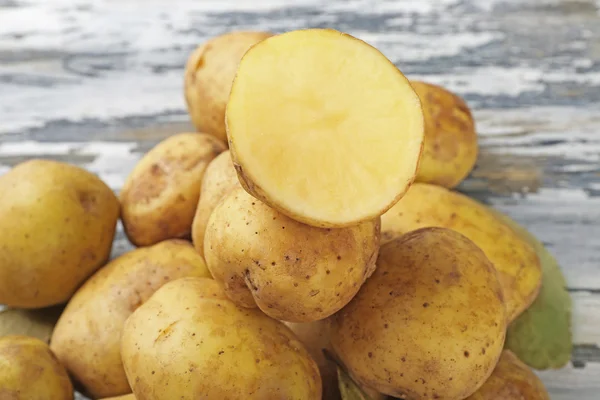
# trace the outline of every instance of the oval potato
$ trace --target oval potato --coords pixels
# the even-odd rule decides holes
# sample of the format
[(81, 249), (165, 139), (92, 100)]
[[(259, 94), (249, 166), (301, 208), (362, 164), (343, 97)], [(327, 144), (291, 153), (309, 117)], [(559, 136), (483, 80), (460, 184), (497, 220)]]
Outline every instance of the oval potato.
[(420, 99), (424, 115), (425, 131), (424, 145), (417, 173), (416, 181), (435, 184), (449, 188), (455, 187), (466, 178), (475, 165), (478, 154), (478, 143), (474, 120), (469, 108), (463, 99), (442, 87), (428, 83), (416, 81), (410, 83)]
[(442, 228), (425, 228), (407, 234), (382, 246), (374, 273), (351, 302), (332, 317), (331, 339), (334, 350), (357, 382), (385, 394), (399, 398), (452, 400), (465, 398), (479, 388), (492, 372), (502, 351), (506, 329), (506, 314), (501, 288), (494, 267), (481, 250), (471, 241), (457, 232)]
[(227, 298), (221, 286), (213, 280), (204, 278), (184, 278), (167, 284), (157, 291), (153, 297), (133, 313), (127, 321), (123, 330), (122, 345), (123, 359), (127, 375), (137, 398), (148, 400), (176, 399), (180, 400), (213, 399), (258, 399), (321, 400), (321, 382), (317, 366), (302, 345), (285, 325), (268, 317), (258, 310), (245, 309), (237, 306)]
[(58, 358), (76, 380), (82, 384), (90, 394), (97, 398), (120, 395), (131, 392), (122, 364), (120, 347), (121, 331), (127, 318), (158, 289), (167, 282), (188, 276), (211, 277), (204, 262), (189, 242), (174, 239), (152, 246), (134, 250), (115, 259), (89, 279), (77, 292), (68, 304), (56, 326), (51, 339), (51, 347)]
[(406, 233), (423, 227), (445, 227), (461, 233), (470, 239), (483, 250), (498, 272), (506, 303), (509, 321), (513, 320), (520, 314), (536, 299), (541, 283), (541, 268), (540, 261), (534, 249), (524, 241), (509, 227), (487, 210), (487, 208), (476, 201), (462, 194), (434, 185), (422, 183), (415, 183), (395, 206), (382, 216), (382, 242), (385, 243)]
[(0, 338), (0, 399), (7, 400), (72, 400), (74, 396), (74, 390), (66, 370), (59, 363), (46, 344), (39, 339), (23, 336), (5, 336)]
[(227, 136), (225, 122), (225, 110), (232, 84), (240, 61), (247, 50), (255, 44), (271, 36), (269, 32), (237, 31), (215, 37), (196, 48), (189, 57), (185, 69), (184, 93), (188, 111), (193, 124), (198, 131), (209, 133), (223, 142), (227, 143)]
[(379, 246), (380, 218), (351, 227), (336, 229), (316, 228), (296, 221), (267, 206), (247, 193), (244, 189), (238, 188), (229, 193), (219, 204), (211, 214), (206, 231), (204, 252), (207, 265), (215, 279), (223, 284), (226, 292), (237, 304), (247, 307), (258, 307), (264, 312), (275, 319), (292, 322), (309, 322), (325, 318), (337, 311), (350, 301), (374, 269)]
[(182, 238), (190, 235), (193, 219), (199, 199), (202, 177), (209, 162), (226, 149), (223, 144), (210, 135), (194, 133), (181, 133), (165, 139), (143, 156), (126, 180), (120, 194), (123, 224), (129, 240), (137, 246), (148, 246), (167, 239)]
[(66, 302), (83, 282), (106, 262), (110, 254), (119, 214), (118, 200), (110, 188), (95, 175), (79, 167), (61, 162), (44, 160), (31, 160), (18, 165), (0, 177), (0, 220), (2, 224), (0, 231), (0, 304), (18, 308), (41, 308)]
[(222, 153), (209, 163), (203, 176), (201, 188), (200, 197), (192, 225), (192, 240), (197, 251), (204, 257), (204, 238), (207, 224), (211, 213), (224, 196), (237, 187), (241, 187), (234, 167), (231, 158), (229, 150)]

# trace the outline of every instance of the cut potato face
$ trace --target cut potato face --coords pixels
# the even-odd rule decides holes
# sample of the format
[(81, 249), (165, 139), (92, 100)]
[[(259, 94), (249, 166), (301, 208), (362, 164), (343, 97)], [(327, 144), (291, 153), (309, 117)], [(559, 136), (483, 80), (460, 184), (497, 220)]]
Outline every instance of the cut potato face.
[(318, 227), (339, 227), (352, 225), (381, 215), (402, 196), (414, 179), (423, 142), (424, 124), (420, 101), (409, 82), (396, 67), (375, 48), (353, 37), (334, 30), (312, 29), (291, 32), (271, 37), (252, 47), (243, 57), (234, 81), (227, 108), (228, 138), (233, 161), (242, 184), (247, 191), (272, 207), (297, 220)]

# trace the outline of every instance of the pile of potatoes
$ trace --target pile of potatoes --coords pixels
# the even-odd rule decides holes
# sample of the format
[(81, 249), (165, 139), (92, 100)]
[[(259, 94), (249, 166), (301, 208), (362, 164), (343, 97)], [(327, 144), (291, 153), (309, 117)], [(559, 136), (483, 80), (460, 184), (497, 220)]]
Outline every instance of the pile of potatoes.
[[(449, 400), (549, 399), (546, 390), (532, 371), (504, 346), (507, 327), (536, 299), (541, 283), (540, 261), (534, 249), (485, 206), (453, 190), (473, 169), (478, 151), (474, 120), (465, 102), (440, 86), (408, 80), (379, 50), (347, 34), (327, 29), (308, 29), (275, 35), (264, 32), (234, 32), (207, 41), (190, 56), (185, 73), (185, 97), (196, 132), (171, 135), (147, 153), (134, 168), (117, 197), (98, 177), (78, 167), (57, 161), (32, 160), (19, 164), (0, 178), (0, 303), (12, 308), (33, 309), (66, 304), (48, 343), (32, 338), (12, 336), (0, 337), (0, 397), (19, 400), (73, 399), (74, 387), (93, 399), (112, 398), (147, 400), (196, 399), (350, 399), (347, 390), (338, 391), (338, 374), (346, 373), (362, 398), (440, 399)], [(108, 260), (119, 217), (135, 250)]]

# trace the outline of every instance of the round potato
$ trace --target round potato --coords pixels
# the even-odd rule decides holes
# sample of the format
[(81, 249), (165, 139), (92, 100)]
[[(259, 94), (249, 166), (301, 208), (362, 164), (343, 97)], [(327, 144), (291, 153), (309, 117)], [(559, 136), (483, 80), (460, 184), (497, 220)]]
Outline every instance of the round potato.
[(427, 228), (414, 231), (382, 246), (374, 274), (363, 286), (355, 298), (343, 309), (332, 317), (331, 341), (335, 351), (357, 382), (385, 394), (400, 398), (452, 400), (465, 398), (478, 389), (493, 371), (502, 350), (506, 329), (506, 314), (501, 288), (493, 265), (475, 244), (459, 233), (444, 228)]
[(534, 374), (532, 370), (523, 363), (509, 350), (504, 350), (500, 359), (492, 374), (482, 387), (466, 400), (515, 400), (519, 399), (530, 400), (550, 400), (549, 395), (540, 379)]
[(258, 307), (274, 319), (292, 322), (309, 322), (325, 318), (340, 309), (351, 300), (374, 269), (379, 246), (380, 218), (347, 228), (333, 229), (316, 228), (296, 221), (267, 206), (247, 193), (244, 189), (238, 188), (229, 193), (219, 204), (210, 216), (205, 235), (205, 259), (208, 267), (215, 279), (223, 284), (227, 293), (234, 302), (245, 307)]
[(74, 396), (74, 390), (66, 370), (59, 363), (46, 344), (38, 339), (24, 336), (6, 336), (0, 338), (0, 399), (7, 400), (72, 400)]
[(240, 61), (247, 50), (255, 44), (273, 35), (267, 32), (237, 31), (219, 36), (209, 40), (200, 46), (190, 55), (185, 68), (185, 99), (192, 122), (198, 131), (208, 133), (226, 143), (227, 137), (225, 122), (225, 110), (232, 84)]
[(122, 345), (123, 359), (127, 375), (137, 398), (148, 400), (176, 399), (180, 400), (213, 399), (258, 399), (321, 400), (321, 382), (317, 366), (302, 345), (285, 325), (268, 317), (258, 310), (245, 309), (237, 306), (227, 298), (221, 286), (213, 280), (202, 278), (185, 278), (166, 284), (128, 319), (123, 330)]
[(192, 240), (197, 251), (204, 257), (204, 237), (209, 217), (216, 206), (222, 199), (227, 194), (236, 187), (241, 187), (234, 167), (231, 158), (229, 151), (225, 151), (215, 158), (207, 167), (202, 181), (200, 197), (192, 225)]
[(435, 184), (449, 188), (453, 188), (465, 179), (475, 165), (478, 154), (478, 143), (474, 120), (470, 111), (464, 100), (442, 87), (424, 82), (412, 81), (411, 84), (420, 99), (424, 115), (425, 131), (424, 145), (417, 173), (416, 181)]
[(0, 177), (0, 219), (2, 226), (0, 233), (0, 304), (21, 308), (41, 308), (66, 302), (80, 285), (86, 279), (105, 263), (110, 254), (119, 214), (119, 203), (111, 189), (95, 175), (79, 167), (60, 162), (43, 160), (31, 160), (20, 164)]
[(189, 236), (194, 216), (199, 199), (202, 177), (209, 162), (227, 148), (211, 135), (194, 133), (183, 133), (167, 138), (151, 150), (141, 159), (127, 179), (120, 194), (122, 218), (126, 234), (132, 243), (138, 246), (152, 245), (164, 240)]
[(114, 260), (88, 280), (77, 292), (68, 304), (56, 325), (51, 341), (51, 348), (73, 377), (85, 387), (87, 391), (96, 398), (120, 395), (131, 392), (122, 364), (120, 346), (121, 332), (126, 319), (160, 287), (170, 281), (189, 276), (211, 277), (204, 262), (189, 242), (174, 239), (149, 247), (134, 250)]
[(535, 250), (518, 236), (513, 230), (494, 215), (488, 211), (487, 207), (464, 195), (435, 185), (420, 183), (415, 183), (395, 206), (382, 216), (382, 242), (385, 243), (413, 230), (426, 227), (442, 227), (451, 229), (461, 233), (470, 239), (483, 250), (498, 272), (506, 303), (509, 321), (512, 321), (536, 299), (541, 283), (541, 264)]

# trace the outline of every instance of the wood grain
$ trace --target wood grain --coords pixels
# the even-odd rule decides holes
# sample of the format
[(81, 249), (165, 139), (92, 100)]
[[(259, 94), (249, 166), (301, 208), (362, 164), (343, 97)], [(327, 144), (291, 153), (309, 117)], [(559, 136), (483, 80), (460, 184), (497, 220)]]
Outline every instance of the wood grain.
[[(463, 96), (474, 110), (482, 149), (478, 166), (459, 189), (504, 211), (541, 238), (563, 266), (574, 301), (574, 363), (565, 369), (540, 373), (555, 399), (597, 399), (600, 386), (600, 19), (599, 2), (592, 0), (420, 0), (383, 0), (376, 2), (364, 0), (259, 0), (187, 1), (167, 2), (64, 0), (45, 2), (0, 0), (0, 175), (22, 160), (34, 157), (58, 159), (84, 166), (101, 176), (116, 192), (142, 153), (170, 134), (191, 130), (185, 110), (182, 87), (183, 65), (192, 48), (207, 38), (235, 28), (280, 31), (308, 27), (331, 27), (351, 33), (378, 47), (411, 78), (442, 84)], [(114, 250), (115, 256), (131, 248), (120, 229)]]

